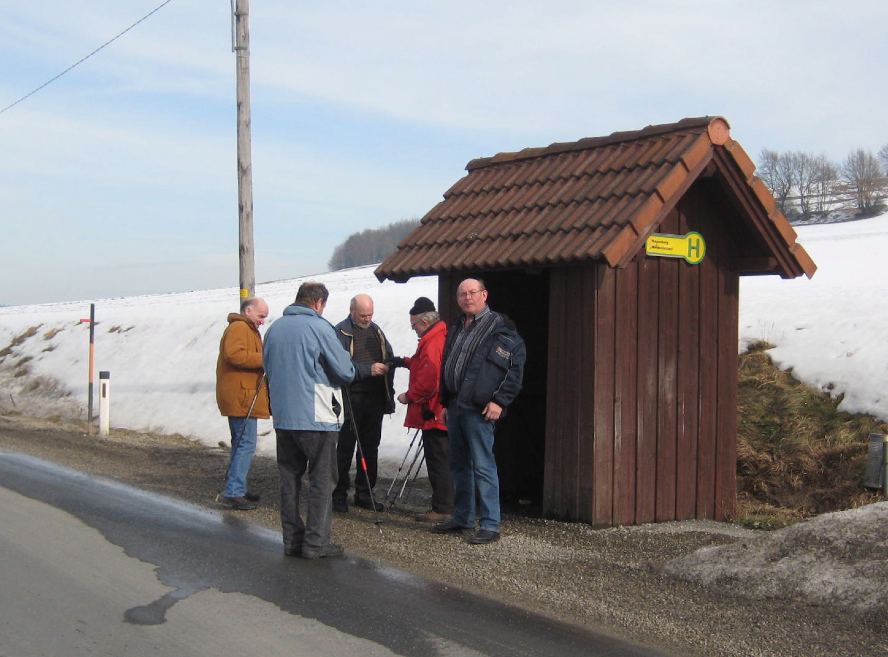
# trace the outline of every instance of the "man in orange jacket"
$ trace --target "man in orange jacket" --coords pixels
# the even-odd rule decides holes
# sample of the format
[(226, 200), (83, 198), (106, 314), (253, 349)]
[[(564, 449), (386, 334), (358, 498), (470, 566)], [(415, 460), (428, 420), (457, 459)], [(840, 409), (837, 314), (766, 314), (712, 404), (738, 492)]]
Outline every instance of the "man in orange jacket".
[(267, 419), (270, 415), (268, 392), (264, 379), (262, 340), (258, 328), (264, 324), (269, 312), (267, 304), (262, 298), (254, 297), (242, 300), (240, 313), (231, 313), (228, 317), (228, 325), (221, 339), (216, 371), (217, 381), (216, 390), (217, 404), (222, 415), (228, 417), (231, 440), (231, 452), (223, 498), (226, 505), (237, 510), (255, 510), (259, 496), (247, 491), (246, 483), (257, 442), (257, 418)]
[(407, 406), (405, 426), (422, 430), (422, 440), (427, 470), (432, 490), (431, 510), (417, 516), (415, 520), (435, 523), (450, 520), (453, 508), (453, 490), (449, 462), (449, 443), (446, 424), (439, 420), (443, 407), (440, 400), (441, 365), (447, 332), (446, 323), (441, 320), (432, 301), (425, 297), (419, 297), (410, 311), (410, 325), (420, 339), (414, 356), (402, 360), (410, 372), (408, 390), (398, 396), (398, 401)]

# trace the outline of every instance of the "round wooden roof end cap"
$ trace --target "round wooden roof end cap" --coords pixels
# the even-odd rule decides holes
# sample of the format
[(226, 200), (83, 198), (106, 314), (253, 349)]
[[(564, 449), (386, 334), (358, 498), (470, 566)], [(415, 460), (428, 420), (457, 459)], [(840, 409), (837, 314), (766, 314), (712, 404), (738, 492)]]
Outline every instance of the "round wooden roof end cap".
[(712, 120), (707, 129), (710, 140), (714, 145), (723, 146), (730, 140), (730, 127), (726, 120), (720, 117)]

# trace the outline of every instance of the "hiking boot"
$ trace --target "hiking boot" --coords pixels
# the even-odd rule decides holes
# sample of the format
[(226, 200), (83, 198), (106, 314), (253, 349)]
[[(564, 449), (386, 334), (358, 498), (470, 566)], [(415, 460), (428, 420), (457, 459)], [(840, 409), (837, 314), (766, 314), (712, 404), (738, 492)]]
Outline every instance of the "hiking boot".
[(355, 498), (354, 505), (357, 507), (373, 510), (380, 512), (384, 511), (384, 505), (379, 502), (373, 502), (372, 500), (363, 498)]
[(441, 523), (451, 520), (451, 514), (440, 513), (433, 510), (429, 510), (423, 513), (415, 515), (414, 519), (416, 522)]
[(347, 499), (343, 498), (333, 498), (332, 504), (332, 508), (333, 512), (340, 513), (349, 513), (349, 507)]
[(342, 546), (335, 544), (328, 544), (317, 548), (303, 547), (300, 556), (305, 559), (331, 558), (343, 556), (344, 552)]
[(261, 499), (261, 495), (253, 492), (247, 491), (243, 497), (247, 500), (251, 502), (258, 503)]
[(493, 543), (500, 539), (500, 533), (492, 530), (480, 529), (472, 535), (466, 538), (466, 543), (477, 545)]
[(451, 519), (434, 525), (431, 530), (432, 533), (441, 534), (466, 534), (472, 531), (472, 528), (462, 526), (457, 524)]
[(222, 502), (231, 509), (243, 511), (253, 510), (257, 508), (255, 504), (250, 501), (245, 497), (223, 497)]
[(302, 545), (288, 546), (284, 546), (284, 555), (288, 557), (301, 557)]

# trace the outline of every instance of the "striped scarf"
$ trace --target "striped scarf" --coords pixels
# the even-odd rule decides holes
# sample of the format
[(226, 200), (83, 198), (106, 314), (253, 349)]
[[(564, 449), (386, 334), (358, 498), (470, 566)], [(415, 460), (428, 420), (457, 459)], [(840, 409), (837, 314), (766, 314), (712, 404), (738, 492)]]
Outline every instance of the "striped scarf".
[(500, 315), (492, 311), (488, 308), (476, 315), (474, 320), (468, 327), (464, 327), (464, 322), (460, 322), (446, 361), (444, 365), (444, 381), (448, 391), (453, 395), (457, 394), (463, 381), (466, 369), (480, 343), (492, 333), (502, 320)]

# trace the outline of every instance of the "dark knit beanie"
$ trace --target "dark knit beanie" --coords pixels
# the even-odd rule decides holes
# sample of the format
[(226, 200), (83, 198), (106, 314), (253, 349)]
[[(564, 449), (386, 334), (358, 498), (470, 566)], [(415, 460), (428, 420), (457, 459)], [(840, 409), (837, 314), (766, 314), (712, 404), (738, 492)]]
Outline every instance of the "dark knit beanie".
[(418, 297), (409, 312), (411, 316), (419, 315), (428, 312), (434, 312), (436, 311), (434, 303), (429, 299), (425, 297)]

